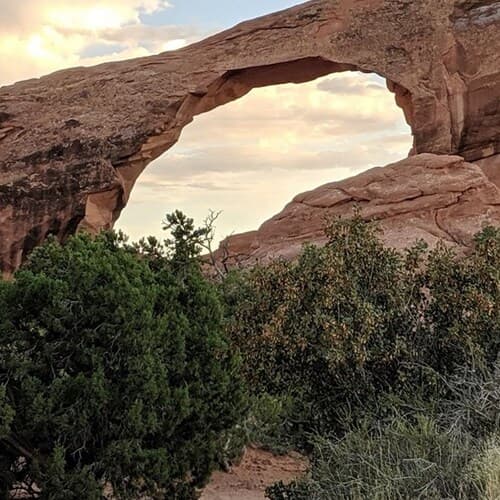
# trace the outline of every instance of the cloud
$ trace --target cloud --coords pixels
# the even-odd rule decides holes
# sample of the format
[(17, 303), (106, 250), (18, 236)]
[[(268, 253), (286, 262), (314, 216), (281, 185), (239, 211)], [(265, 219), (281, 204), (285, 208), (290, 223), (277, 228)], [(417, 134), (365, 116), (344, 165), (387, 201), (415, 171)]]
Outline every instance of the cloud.
[(0, 85), (10, 84), (20, 80), (40, 76), (66, 67), (97, 64), (104, 61), (117, 60), (148, 55), (168, 50), (174, 50), (199, 39), (204, 35), (203, 31), (189, 26), (148, 26), (141, 23), (141, 13), (153, 13), (169, 7), (170, 3), (164, 0), (24, 0), (20, 2), (16, 0), (3, 0), (0, 16)]
[(26, 36), (36, 31), (42, 26), (56, 28), (77, 28), (91, 31), (108, 27), (117, 27), (130, 23), (138, 23), (142, 12), (151, 13), (166, 8), (171, 4), (164, 0), (73, 0), (69, 2), (65, 0), (2, 0), (2, 10), (0, 18), (0, 34), (14, 34), (18, 36)]
[(58, 32), (69, 38), (76, 36), (84, 36), (89, 42), (88, 46), (100, 45), (104, 50), (107, 46), (116, 45), (127, 47), (140, 46), (149, 50), (150, 52), (155, 53), (161, 50), (174, 50), (187, 44), (198, 40), (206, 34), (203, 31), (191, 26), (178, 26), (174, 25), (160, 26), (154, 26), (139, 24), (131, 24), (116, 28), (100, 29), (90, 37), (86, 37), (86, 31), (79, 29), (60, 28)]
[[(384, 165), (405, 157), (411, 146), (411, 138), (401, 110), (396, 106), (393, 95), (383, 87), (383, 81), (366, 74), (346, 73), (299, 85), (285, 85), (255, 90), (241, 99), (197, 117), (183, 132), (178, 144), (148, 167), (139, 179), (128, 206), (118, 224), (135, 238), (148, 231), (162, 237), (159, 221), (163, 214), (178, 208), (188, 213), (197, 220), (202, 220), (210, 208), (224, 211), (218, 223), (218, 239), (231, 233), (255, 229), (264, 221), (280, 211), (297, 193), (313, 189), (323, 184), (348, 177), (372, 167)], [(318, 89), (325, 81), (338, 80), (330, 89), (336, 88), (336, 92), (326, 92)], [(356, 87), (361, 93), (351, 92)]]
[[(241, 190), (243, 187), (228, 184), (224, 182), (215, 182), (211, 180), (203, 180), (207, 175), (195, 176), (190, 176), (186, 182), (181, 182), (185, 179), (178, 179), (179, 182), (172, 182), (175, 176), (168, 175), (166, 176), (153, 174), (142, 177), (140, 183), (142, 188), (146, 188), (155, 191), (163, 192), (173, 190), (184, 190), (188, 189), (193, 190), (220, 191), (234, 191)], [(189, 182), (193, 180), (194, 178), (194, 182)]]
[(372, 95), (375, 93), (382, 93), (388, 91), (382, 84), (373, 82), (367, 79), (363, 81), (353, 79), (347, 76), (337, 76), (334, 78), (330, 78), (324, 79), (317, 84), (317, 89), (326, 92), (338, 95), (348, 95), (352, 96), (367, 95)]
[[(223, 171), (242, 169), (255, 171), (275, 168), (278, 163), (292, 165), (296, 158), (300, 158), (291, 169), (305, 168), (311, 161), (323, 169), (332, 166), (325, 163), (319, 166), (314, 154), (325, 150), (345, 152), (345, 156), (374, 140), (372, 157), (384, 164), (384, 158), (378, 151), (390, 151), (391, 160), (396, 155), (405, 156), (410, 148), (409, 130), (404, 121), (402, 111), (396, 106), (393, 95), (388, 91), (341, 97), (318, 91), (317, 86), (322, 80), (299, 85), (288, 85), (254, 90), (244, 98), (195, 118), (194, 122), (185, 128), (177, 146), (158, 161), (159, 169), (168, 164), (170, 171), (195, 173), (202, 170)], [(369, 77), (359, 74), (349, 74), (343, 82), (365, 81)], [(394, 137), (403, 136), (402, 141), (381, 142), (381, 135)], [(375, 163), (365, 156), (367, 167)]]
[[(351, 149), (339, 150), (307, 151), (299, 147), (287, 152), (274, 151), (269, 149), (253, 150), (235, 145), (224, 147), (201, 149), (194, 154), (190, 155), (167, 154), (148, 169), (141, 178), (140, 182), (153, 188), (165, 186), (163, 179), (177, 184), (182, 182), (186, 185), (199, 176), (208, 176), (215, 174), (227, 173), (231, 174), (245, 172), (266, 176), (271, 172), (276, 175), (282, 175), (288, 171), (292, 176), (295, 171), (328, 170), (334, 178), (337, 170), (354, 172), (401, 159), (407, 152), (410, 145), (406, 145), (403, 151), (394, 150), (381, 139), (377, 143), (366, 146), (357, 146)], [(202, 183), (197, 186), (206, 189), (221, 188), (221, 186), (210, 183)]]

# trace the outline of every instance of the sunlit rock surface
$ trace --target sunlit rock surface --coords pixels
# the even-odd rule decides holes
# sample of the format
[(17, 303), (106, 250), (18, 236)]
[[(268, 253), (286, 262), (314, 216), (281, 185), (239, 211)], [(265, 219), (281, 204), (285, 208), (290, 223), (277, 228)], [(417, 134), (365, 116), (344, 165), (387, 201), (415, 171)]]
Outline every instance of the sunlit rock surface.
[(500, 190), (479, 165), (465, 162), (462, 157), (430, 154), (421, 154), (382, 168), (375, 168), (346, 180), (327, 184), (316, 189), (299, 195), (278, 214), (260, 227), (258, 231), (233, 236), (224, 241), (217, 253), (217, 259), (231, 267), (265, 263), (274, 258), (280, 257), (291, 259), (299, 253), (304, 243), (325, 244), (324, 230), (325, 222), (336, 217), (350, 217), (357, 210), (364, 219), (379, 221), (381, 239), (389, 246), (400, 249), (413, 245), (418, 240), (424, 240), (432, 249), (439, 240), (464, 252), (471, 246), (474, 235), (486, 225), (500, 226)]
[(414, 153), (459, 154), (473, 162), (500, 153), (500, 2), (491, 0), (314, 0), (284, 11), (254, 20), (175, 52), (88, 68), (75, 68), (0, 89), (0, 268), (6, 275), (18, 267), (29, 251), (52, 233), (62, 240), (80, 228), (94, 232), (111, 227), (126, 204), (137, 177), (149, 163), (170, 148), (194, 116), (241, 97), (256, 87), (289, 82), (303, 82), (331, 73), (353, 70), (376, 73), (385, 77), (414, 134)]

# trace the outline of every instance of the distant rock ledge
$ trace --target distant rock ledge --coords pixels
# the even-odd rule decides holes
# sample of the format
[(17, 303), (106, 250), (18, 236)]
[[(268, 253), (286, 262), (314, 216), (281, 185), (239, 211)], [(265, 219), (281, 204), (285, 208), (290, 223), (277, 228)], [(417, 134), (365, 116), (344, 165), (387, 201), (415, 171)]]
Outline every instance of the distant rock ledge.
[(474, 235), (486, 225), (500, 226), (500, 189), (496, 182), (500, 181), (500, 155), (496, 158), (497, 166), (493, 171), (499, 174), (492, 180), (479, 165), (466, 162), (462, 157), (430, 154), (420, 154), (387, 166), (374, 168), (349, 179), (324, 185), (314, 190), (298, 195), (281, 212), (265, 223), (256, 231), (236, 235), (224, 240), (215, 255), (218, 262), (222, 260), (230, 267), (241, 266), (245, 267), (259, 263), (266, 263), (278, 257), (289, 259), (296, 257), (305, 242), (322, 245), (326, 242), (323, 229), (326, 221), (336, 217), (350, 217), (357, 208), (364, 219), (378, 221), (381, 231), (381, 237), (386, 245), (399, 249), (409, 247), (418, 240), (424, 240), (432, 249), (438, 241), (457, 248), (459, 252), (466, 251), (471, 246)]

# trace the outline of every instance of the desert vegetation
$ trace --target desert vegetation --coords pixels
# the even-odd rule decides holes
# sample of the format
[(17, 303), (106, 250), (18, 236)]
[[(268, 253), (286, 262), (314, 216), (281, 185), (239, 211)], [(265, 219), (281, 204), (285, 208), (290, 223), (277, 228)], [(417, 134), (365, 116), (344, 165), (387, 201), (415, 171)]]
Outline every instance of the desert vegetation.
[(165, 247), (152, 239), (131, 246), (120, 236), (105, 233), (95, 239), (82, 235), (73, 237), (63, 246), (53, 241), (37, 249), (12, 282), (3, 282), (0, 291), (0, 482), (3, 499), (14, 489), (26, 497), (49, 499), (99, 499), (105, 487), (117, 498), (193, 498), (197, 486), (202, 485), (216, 464), (222, 448), (224, 432), (241, 420), (245, 404), (238, 357), (232, 354), (224, 333), (223, 308), (215, 286), (202, 276), (195, 249), (187, 233), (192, 234), (188, 221), (179, 214), (170, 218), (173, 240)]
[(473, 253), (459, 257), (443, 245), (430, 252), (421, 242), (403, 253), (383, 247), (376, 226), (355, 217), (351, 220), (335, 220), (327, 225), (328, 244), (323, 248), (307, 246), (295, 262), (281, 261), (234, 275), (223, 285), (226, 301), (231, 307), (228, 330), (244, 361), (242, 371), (254, 398), (273, 398), (281, 413), (280, 425), (274, 427), (271, 445), (299, 447), (311, 455), (312, 465), (309, 477), (290, 486), (276, 485), (267, 491), (271, 499), (315, 499), (498, 498), (500, 494), (500, 470), (498, 464), (500, 421), (500, 368), (498, 356), (500, 347), (500, 231), (488, 227), (476, 236)]
[(96, 499), (111, 491), (118, 498), (195, 498), (213, 469), (235, 461), (250, 441), (279, 454), (295, 448), (311, 457), (311, 469), (304, 478), (289, 485), (277, 484), (267, 490), (270, 499), (495, 499), (500, 497), (500, 230), (487, 227), (476, 236), (474, 249), (464, 257), (441, 245), (430, 252), (421, 242), (401, 253), (383, 246), (376, 226), (359, 218), (330, 220), (325, 228), (329, 243), (324, 247), (306, 246), (297, 260), (223, 273), (204, 273), (200, 253), (211, 236), (211, 223), (198, 228), (183, 213), (169, 214), (164, 225), (171, 235), (164, 243), (150, 237), (132, 245), (122, 234), (105, 233), (94, 239), (84, 235), (72, 237), (64, 246), (52, 241), (37, 249), (12, 281), (0, 283), (0, 488), (5, 497), (15, 489), (34, 499)]

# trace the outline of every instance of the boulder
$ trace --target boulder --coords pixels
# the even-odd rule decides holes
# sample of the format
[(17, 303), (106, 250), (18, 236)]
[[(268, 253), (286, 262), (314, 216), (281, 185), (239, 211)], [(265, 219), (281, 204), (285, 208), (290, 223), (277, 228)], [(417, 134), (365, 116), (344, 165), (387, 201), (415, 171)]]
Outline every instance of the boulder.
[(375, 168), (343, 181), (333, 182), (297, 196), (278, 214), (265, 223), (256, 231), (233, 236), (223, 241), (216, 254), (217, 261), (225, 263), (229, 267), (250, 265), (267, 262), (278, 257), (292, 259), (299, 253), (304, 243), (313, 243), (321, 245), (326, 242), (324, 231), (325, 223), (337, 217), (352, 217), (356, 211), (366, 220), (376, 220), (381, 230), (381, 237), (386, 245), (399, 249), (407, 248), (419, 240), (423, 240), (432, 248), (439, 242), (455, 247), (458, 252), (466, 252), (471, 246), (475, 234), (487, 225), (500, 226), (500, 188), (490, 180), (480, 166), (465, 161), (462, 157), (430, 154), (420, 154), (390, 165)]

